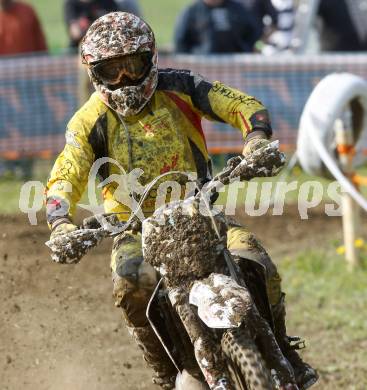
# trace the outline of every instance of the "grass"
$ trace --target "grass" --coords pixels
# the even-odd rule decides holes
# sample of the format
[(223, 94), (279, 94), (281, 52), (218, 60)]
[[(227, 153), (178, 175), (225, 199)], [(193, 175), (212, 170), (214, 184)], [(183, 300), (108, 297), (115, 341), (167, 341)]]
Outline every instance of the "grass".
[(153, 29), (156, 35), (158, 46), (163, 47), (170, 46), (173, 39), (174, 28), (176, 20), (179, 14), (185, 7), (193, 2), (192, 0), (151, 0), (140, 0), (143, 12), (143, 16)]
[(306, 338), (309, 347), (305, 352), (306, 360), (312, 363), (318, 369), (321, 378), (315, 390), (344, 389), (358, 390), (367, 389), (367, 371), (365, 363), (367, 359), (367, 342), (366, 338), (367, 330), (367, 291), (366, 287), (367, 279), (367, 251), (364, 252), (364, 267), (352, 273), (348, 271), (344, 259), (335, 254), (334, 250), (324, 251), (321, 249), (300, 253), (296, 259), (285, 259), (279, 264), (283, 280), (283, 288), (287, 294), (288, 321), (291, 334), (299, 334)]
[[(41, 160), (36, 160), (32, 170), (32, 177), (29, 179), (21, 179), (20, 177), (24, 172), (26, 167), (24, 166), (25, 162), (21, 165), (14, 168), (14, 172), (12, 173), (6, 170), (0, 177), (0, 214), (11, 214), (20, 212), (19, 205), (21, 190), (24, 184), (29, 181), (39, 181), (44, 184), (46, 183), (48, 175), (51, 169), (52, 163), (51, 161)], [(32, 206), (34, 191), (32, 190), (30, 204)], [(39, 190), (39, 195), (43, 200), (43, 190)]]
[(11, 214), (19, 212), (19, 198), (20, 192), (23, 182), (16, 180), (4, 179), (0, 179), (0, 214)]
[[(326, 329), (343, 331), (343, 329), (351, 340), (360, 338), (365, 336), (367, 331), (367, 319), (365, 315), (367, 311), (367, 292), (366, 287), (367, 271), (365, 266), (357, 272), (348, 272), (344, 257), (337, 255), (332, 249), (324, 252), (319, 250), (302, 252), (295, 260), (286, 258), (281, 264), (281, 269), (285, 287), (288, 293), (290, 302), (295, 306), (293, 310), (294, 325), (298, 326), (312, 319), (313, 325), (320, 326)], [(302, 301), (302, 305), (308, 308), (307, 314), (303, 312), (304, 308), (296, 304)], [(366, 266), (367, 256), (365, 252), (363, 261)]]
[[(192, 1), (189, 0), (139, 0), (142, 10), (143, 16), (156, 32), (157, 43), (160, 48), (170, 46), (172, 42), (174, 27), (176, 19), (181, 10)], [(65, 26), (63, 12), (63, 0), (52, 1), (48, 0), (27, 0), (27, 2), (33, 5), (37, 12), (42, 22), (49, 46), (51, 52), (56, 53), (61, 51), (67, 47), (68, 43), (67, 31)]]
[(49, 48), (53, 52), (58, 52), (63, 49), (67, 47), (68, 43), (68, 39), (66, 31), (63, 14), (63, 7), (64, 1), (60, 0), (53, 1), (47, 0), (27, 0), (28, 3), (32, 4), (38, 15), (40, 19), (45, 33)]

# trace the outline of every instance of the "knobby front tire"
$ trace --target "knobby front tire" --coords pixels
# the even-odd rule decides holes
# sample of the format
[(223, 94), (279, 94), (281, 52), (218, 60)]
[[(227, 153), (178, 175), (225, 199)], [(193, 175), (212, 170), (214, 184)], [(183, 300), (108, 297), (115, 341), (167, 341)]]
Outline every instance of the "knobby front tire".
[(241, 374), (245, 381), (247, 390), (274, 390), (270, 373), (254, 341), (247, 335), (242, 330), (228, 330), (223, 334), (221, 344), (223, 352), (233, 365)]

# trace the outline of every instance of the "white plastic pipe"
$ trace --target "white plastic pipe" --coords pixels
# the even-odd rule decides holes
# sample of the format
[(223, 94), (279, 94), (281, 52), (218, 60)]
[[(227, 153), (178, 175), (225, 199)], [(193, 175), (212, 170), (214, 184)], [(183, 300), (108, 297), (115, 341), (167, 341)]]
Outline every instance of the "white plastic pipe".
[(353, 101), (358, 101), (362, 109), (361, 117), (359, 121), (359, 128), (355, 130), (360, 139), (367, 131), (367, 82), (362, 78), (353, 74), (347, 73), (333, 73), (323, 78), (314, 89), (306, 104), (301, 117), (297, 145), (297, 154), (302, 167), (308, 174), (326, 177), (331, 176), (338, 180), (343, 189), (352, 196), (355, 201), (367, 212), (367, 201), (357, 190), (344, 174), (339, 166), (339, 162), (335, 155), (336, 138), (335, 129), (335, 124), (336, 120), (343, 118), (348, 110), (351, 108), (350, 103)]
[(309, 131), (312, 142), (319, 155), (331, 173), (340, 184), (343, 189), (350, 194), (357, 203), (367, 212), (367, 200), (359, 193), (351, 182), (347, 179), (333, 159), (322, 142), (319, 136), (317, 124), (317, 119), (310, 115), (311, 116), (304, 117), (305, 125)]

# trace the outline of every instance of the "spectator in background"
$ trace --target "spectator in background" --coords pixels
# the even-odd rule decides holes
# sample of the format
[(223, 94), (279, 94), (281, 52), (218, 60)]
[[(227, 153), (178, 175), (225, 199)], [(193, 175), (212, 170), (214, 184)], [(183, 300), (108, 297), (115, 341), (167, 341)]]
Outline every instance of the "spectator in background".
[[(118, 4), (113, 0), (66, 0), (64, 6), (65, 18), (68, 29), (71, 49), (77, 51), (81, 40), (84, 36), (90, 25), (97, 19), (107, 13), (120, 10)], [(84, 66), (80, 63), (79, 65), (78, 78), (78, 101), (79, 105), (83, 105), (89, 98), (94, 89), (90, 81)]]
[(139, 5), (137, 0), (115, 0), (117, 4), (120, 11), (127, 12), (131, 13), (140, 17), (141, 17), (141, 13)]
[(262, 50), (262, 54), (273, 54), (290, 48), (292, 39), (295, 22), (295, 13), (294, 0), (271, 0), (275, 10), (277, 14), (275, 19), (276, 24), (274, 27), (275, 31), (272, 31), (269, 35), (266, 40), (266, 44)]
[(266, 32), (266, 30), (272, 27), (274, 28), (276, 26), (277, 22), (278, 13), (276, 9), (273, 4), (272, 0), (237, 0), (242, 4), (243, 4), (246, 9), (253, 13), (255, 18), (256, 24), (258, 31), (257, 33), (260, 39)]
[(106, 13), (119, 10), (117, 3), (113, 0), (66, 0), (64, 7), (66, 24), (67, 24), (70, 41), (70, 47), (74, 48), (76, 49), (88, 28), (95, 20)]
[(236, 1), (230, 0), (197, 0), (196, 2), (184, 10), (180, 16), (176, 24), (175, 35), (175, 51), (179, 53), (195, 53), (199, 54), (220, 53), (229, 53), (252, 52), (254, 48), (255, 43), (259, 37), (259, 29), (256, 23), (256, 18), (252, 12)]
[(321, 51), (367, 51), (367, 4), (365, 0), (321, 0), (318, 12), (320, 18), (320, 22), (318, 28), (320, 35)]
[(25, 53), (47, 51), (47, 46), (44, 34), (41, 27), (39, 20), (35, 12), (31, 6), (26, 4), (11, 0), (0, 0), (0, 55), (9, 55)]

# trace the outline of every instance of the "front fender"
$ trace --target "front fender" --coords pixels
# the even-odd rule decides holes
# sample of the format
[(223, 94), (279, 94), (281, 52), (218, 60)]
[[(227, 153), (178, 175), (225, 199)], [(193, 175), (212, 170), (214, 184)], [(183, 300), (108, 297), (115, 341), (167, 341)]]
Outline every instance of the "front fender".
[(228, 276), (221, 274), (212, 273), (208, 278), (195, 282), (191, 289), (189, 299), (190, 304), (197, 306), (198, 310), (198, 314), (201, 319), (208, 327), (221, 329), (224, 328), (238, 328), (244, 320), (249, 317), (252, 307), (252, 299), (247, 289), (239, 285), (232, 279)]

